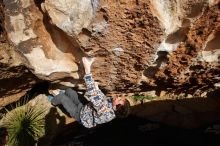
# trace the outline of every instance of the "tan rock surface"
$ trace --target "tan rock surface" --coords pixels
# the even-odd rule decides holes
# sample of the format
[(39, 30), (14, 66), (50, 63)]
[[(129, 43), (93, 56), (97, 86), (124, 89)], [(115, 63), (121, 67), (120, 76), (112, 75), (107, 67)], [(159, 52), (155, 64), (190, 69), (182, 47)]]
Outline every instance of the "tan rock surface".
[[(92, 67), (92, 72), (96, 81), (98, 81), (101, 89), (110, 93), (118, 94), (125, 93), (155, 91), (158, 96), (162, 91), (188, 95), (207, 95), (201, 91), (213, 89), (214, 85), (219, 82), (219, 1), (215, 0), (190, 0), (178, 1), (170, 0), (166, 1), (156, 0), (133, 0), (129, 1), (125, 0), (116, 1), (106, 0), (77, 0), (57, 1), (47, 0), (43, 1), (25, 0), (16, 0), (6, 1), (1, 2), (1, 39), (2, 46), (0, 58), (2, 68), (0, 70), (2, 86), (0, 92), (2, 105), (8, 104), (6, 97), (12, 101), (17, 100), (16, 94), (20, 96), (24, 94), (40, 81), (46, 81), (59, 83), (74, 87), (78, 86), (82, 87), (83, 68), (81, 62), (81, 57), (87, 55), (96, 56), (96, 61)], [(6, 46), (11, 46), (11, 51), (7, 51)]]

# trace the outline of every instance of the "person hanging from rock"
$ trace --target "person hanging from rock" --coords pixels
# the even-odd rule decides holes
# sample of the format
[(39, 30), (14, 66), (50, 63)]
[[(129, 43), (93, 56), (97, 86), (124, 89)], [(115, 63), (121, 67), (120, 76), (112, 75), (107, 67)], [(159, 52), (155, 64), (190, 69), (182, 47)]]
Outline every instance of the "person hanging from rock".
[(70, 115), (72, 117), (77, 121), (87, 128), (91, 128), (95, 127), (100, 124), (106, 123), (116, 118), (123, 118), (127, 117), (129, 113), (130, 105), (129, 101), (125, 98), (121, 97), (116, 97), (114, 98), (105, 96), (94, 81), (91, 72), (91, 66), (94, 61), (94, 58), (88, 57), (83, 57), (82, 60), (85, 72), (84, 78), (87, 89), (85, 94), (90, 103), (86, 104), (83, 104), (79, 99), (77, 92), (70, 88), (67, 88), (65, 91), (61, 90), (54, 90), (48, 89), (49, 93), (54, 96), (48, 96), (48, 98), (52, 105), (56, 106), (61, 104)]

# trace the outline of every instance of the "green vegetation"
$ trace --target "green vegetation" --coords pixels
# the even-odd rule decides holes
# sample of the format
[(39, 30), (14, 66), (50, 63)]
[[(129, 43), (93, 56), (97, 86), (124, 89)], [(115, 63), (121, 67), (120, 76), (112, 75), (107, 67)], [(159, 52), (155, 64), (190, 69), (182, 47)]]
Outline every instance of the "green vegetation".
[(147, 95), (148, 96), (140, 95), (135, 95), (131, 97), (133, 98), (133, 99), (137, 101), (143, 101), (145, 99), (152, 100), (157, 98), (157, 96), (153, 96)]
[(21, 106), (20, 105), (24, 103), (20, 102), (19, 103), (14, 110), (8, 111), (3, 120), (1, 127), (5, 127), (7, 129), (9, 136), (9, 145), (12, 146), (31, 146), (35, 144), (39, 138), (43, 136), (45, 132), (45, 120), (46, 110), (40, 105), (34, 106), (30, 106), (32, 105), (28, 104)]

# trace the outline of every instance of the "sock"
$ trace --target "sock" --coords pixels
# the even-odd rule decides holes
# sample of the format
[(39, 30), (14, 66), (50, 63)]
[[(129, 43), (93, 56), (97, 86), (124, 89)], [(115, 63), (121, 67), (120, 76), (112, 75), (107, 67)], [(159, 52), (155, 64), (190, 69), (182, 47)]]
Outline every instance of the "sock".
[(53, 96), (52, 95), (48, 95), (47, 97), (49, 102), (50, 100), (50, 103), (53, 98)]

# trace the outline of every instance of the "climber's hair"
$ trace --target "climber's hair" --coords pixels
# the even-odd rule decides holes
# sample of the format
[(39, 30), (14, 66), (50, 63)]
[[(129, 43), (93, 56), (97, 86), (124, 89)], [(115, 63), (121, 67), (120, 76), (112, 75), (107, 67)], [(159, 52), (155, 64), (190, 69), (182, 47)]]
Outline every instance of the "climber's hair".
[(123, 105), (121, 104), (116, 105), (116, 107), (115, 114), (117, 118), (125, 118), (129, 115), (130, 109), (130, 104), (128, 100), (126, 98), (125, 101)]

